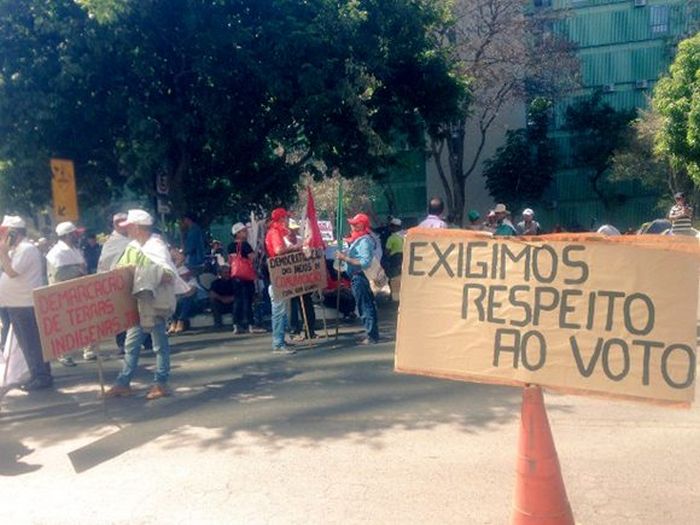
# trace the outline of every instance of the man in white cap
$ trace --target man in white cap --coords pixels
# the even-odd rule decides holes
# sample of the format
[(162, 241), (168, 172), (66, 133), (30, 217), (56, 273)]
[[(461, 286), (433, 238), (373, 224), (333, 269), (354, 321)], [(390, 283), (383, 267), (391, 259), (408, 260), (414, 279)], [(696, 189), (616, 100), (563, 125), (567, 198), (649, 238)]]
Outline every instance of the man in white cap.
[(34, 289), (43, 285), (43, 267), (41, 253), (26, 237), (26, 223), (20, 216), (5, 216), (0, 227), (0, 260), (3, 270), (0, 280), (0, 306), (5, 307), (14, 333), (27, 363), (30, 373), (30, 380), (22, 387), (26, 392), (51, 387), (53, 382), (49, 363), (44, 361), (38, 328), (34, 311), (32, 293)]
[(78, 247), (80, 235), (78, 228), (71, 221), (58, 223), (55, 230), (59, 240), (49, 251), (46, 256), (47, 264), (47, 274), (49, 285), (83, 276), (87, 274), (86, 265), (83, 255)]
[[(66, 281), (87, 275), (86, 263), (82, 253), (78, 247), (80, 235), (78, 228), (70, 221), (58, 223), (55, 230), (59, 240), (49, 251), (46, 256), (48, 284), (53, 284)], [(57, 359), (62, 365), (70, 367), (75, 366), (75, 363), (70, 355), (63, 355)], [(96, 360), (96, 355), (93, 347), (86, 347), (83, 351), (84, 360)]]
[(388, 276), (391, 278), (398, 276), (401, 270), (403, 249), (405, 233), (402, 229), (402, 223), (401, 219), (393, 217), (389, 222), (388, 227), (390, 233), (385, 245), (388, 258), (386, 271)]
[(608, 236), (620, 236), (621, 232), (614, 226), (609, 224), (604, 224), (597, 229), (597, 233)]
[(104, 272), (109, 271), (115, 268), (118, 261), (124, 252), (130, 240), (127, 234), (126, 221), (127, 217), (126, 213), (121, 212), (113, 215), (112, 220), (113, 230), (103, 245), (97, 268), (97, 272)]
[[(169, 295), (173, 312), (176, 303), (175, 294), (183, 294), (189, 291), (187, 284), (179, 278), (178, 273), (167, 246), (160, 236), (153, 233), (152, 229), (154, 221), (152, 216), (144, 210), (133, 209), (128, 212), (124, 225), (131, 240), (118, 262), (117, 267), (127, 266), (144, 269), (156, 267), (162, 278), (156, 285), (158, 295)], [(156, 366), (153, 385), (146, 396), (148, 400), (156, 399), (169, 395), (167, 384), (170, 372), (170, 349), (166, 331), (166, 317), (156, 317), (154, 326), (149, 330), (153, 341), (153, 349), (156, 355)], [(116, 380), (116, 384), (106, 392), (105, 397), (124, 397), (131, 394), (130, 382), (137, 369), (140, 351), (147, 332), (140, 324), (129, 329), (126, 336), (123, 368)]]
[(522, 213), (522, 219), (517, 225), (517, 231), (519, 235), (526, 235), (530, 236), (534, 235), (538, 235), (542, 232), (539, 224), (534, 218), (535, 215), (533, 210), (529, 208), (525, 208)]
[[(115, 268), (120, 257), (121, 257), (130, 241), (127, 235), (127, 231), (125, 223), (127, 218), (127, 213), (120, 212), (113, 215), (112, 219), (113, 231), (103, 245), (97, 268), (97, 272), (104, 272), (109, 271)], [(118, 354), (123, 356), (126, 332), (122, 332), (116, 335), (116, 342), (118, 349)]]

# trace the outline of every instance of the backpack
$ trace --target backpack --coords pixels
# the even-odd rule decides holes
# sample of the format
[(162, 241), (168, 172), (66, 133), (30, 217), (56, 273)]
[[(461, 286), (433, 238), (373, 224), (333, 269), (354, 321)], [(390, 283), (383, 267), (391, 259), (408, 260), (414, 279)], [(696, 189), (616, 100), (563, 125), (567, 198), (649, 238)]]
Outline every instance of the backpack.
[[(384, 288), (388, 283), (388, 279), (384, 270), (382, 267), (379, 256), (379, 252), (376, 248), (376, 242), (372, 236), (368, 234), (368, 236), (374, 245), (373, 255), (369, 267), (362, 270), (368, 280), (378, 288)], [(356, 243), (365, 236), (355, 241)]]

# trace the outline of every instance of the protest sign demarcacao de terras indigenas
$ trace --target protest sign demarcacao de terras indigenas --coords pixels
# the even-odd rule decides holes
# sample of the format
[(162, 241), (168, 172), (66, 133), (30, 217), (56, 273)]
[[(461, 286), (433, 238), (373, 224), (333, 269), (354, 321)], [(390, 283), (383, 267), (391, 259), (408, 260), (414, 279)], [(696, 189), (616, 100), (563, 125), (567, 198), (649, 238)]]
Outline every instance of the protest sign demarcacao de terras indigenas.
[(109, 338), (139, 323), (139, 317), (136, 301), (132, 294), (133, 268), (121, 268), (111, 271), (83, 277), (36, 289), (33, 293), (35, 312), (45, 359), (54, 360), (62, 355)]

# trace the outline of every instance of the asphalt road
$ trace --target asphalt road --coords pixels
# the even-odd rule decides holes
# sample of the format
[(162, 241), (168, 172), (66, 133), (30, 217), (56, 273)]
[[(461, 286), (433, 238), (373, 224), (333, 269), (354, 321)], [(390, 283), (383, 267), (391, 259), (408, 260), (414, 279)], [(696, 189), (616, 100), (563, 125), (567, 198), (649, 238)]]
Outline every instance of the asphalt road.
[[(100, 401), (95, 363), (83, 363), (72, 369), (56, 367), (56, 389), (29, 395), (14, 391), (2, 400), (0, 416), (0, 523), (13, 524), (209, 524), (227, 523), (318, 524), (340, 523), (419, 524), (507, 524), (512, 500), (520, 398), (519, 389), (447, 381), (394, 374), (392, 320), (384, 313), (386, 342), (373, 347), (356, 347), (352, 333), (360, 327), (344, 328), (338, 344), (328, 340), (291, 356), (272, 355), (269, 335), (241, 336), (204, 330), (172, 338), (174, 348), (172, 382), (175, 396), (150, 403), (144, 399), (155, 358), (145, 354), (133, 398)], [(547, 394), (546, 402), (570, 501), (578, 524), (691, 524), (700, 523), (700, 409), (673, 410), (637, 404)], [(106, 378), (114, 379), (120, 363), (114, 358), (105, 362)]]

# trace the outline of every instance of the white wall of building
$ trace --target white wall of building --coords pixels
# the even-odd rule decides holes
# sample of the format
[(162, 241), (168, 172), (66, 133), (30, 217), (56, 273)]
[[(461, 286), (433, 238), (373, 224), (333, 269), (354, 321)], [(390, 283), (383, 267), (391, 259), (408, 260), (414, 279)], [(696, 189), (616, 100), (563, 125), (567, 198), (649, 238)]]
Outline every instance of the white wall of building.
[[(526, 121), (525, 105), (521, 102), (515, 102), (504, 107), (492, 124), (487, 135), (487, 139), (476, 168), (469, 177), (466, 184), (465, 215), (470, 209), (475, 209), (483, 215), (495, 205), (486, 188), (483, 173), (483, 162), (494, 154), (497, 148), (505, 142), (506, 131), (525, 127)], [(432, 157), (427, 159), (426, 174), (426, 183), (428, 199), (433, 196), (445, 197), (445, 192)], [(467, 125), (465, 136), (465, 166), (469, 166), (474, 158), (478, 144), (479, 133), (475, 125)], [(443, 166), (447, 168), (446, 151), (443, 151)]]

